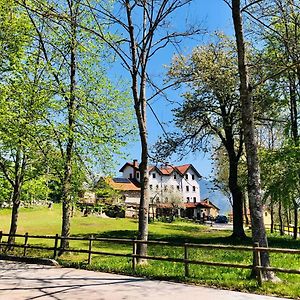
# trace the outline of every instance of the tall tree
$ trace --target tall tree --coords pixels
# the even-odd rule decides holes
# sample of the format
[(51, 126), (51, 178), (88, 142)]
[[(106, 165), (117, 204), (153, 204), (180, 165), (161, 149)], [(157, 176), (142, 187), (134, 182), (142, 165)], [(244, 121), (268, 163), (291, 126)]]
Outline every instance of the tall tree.
[[(183, 84), (187, 85), (188, 90), (184, 95), (184, 100), (183, 104), (174, 110), (175, 120), (176, 127), (180, 129), (179, 133), (172, 134), (168, 135), (164, 141), (160, 140), (157, 144), (157, 151), (160, 155), (167, 156), (183, 148), (187, 148), (196, 151), (200, 149), (206, 149), (209, 143), (211, 148), (222, 146), (226, 153), (229, 171), (227, 179), (230, 192), (232, 196), (233, 212), (233, 236), (242, 239), (246, 237), (243, 227), (243, 194), (238, 179), (238, 169), (239, 161), (243, 152), (243, 132), (241, 124), (240, 106), (238, 88), (238, 83), (235, 47), (232, 47), (232, 40), (220, 34), (217, 37), (217, 42), (195, 48), (192, 54), (188, 57), (178, 56), (175, 57), (169, 71), (169, 79), (175, 81), (177, 86)], [(215, 138), (220, 142), (217, 145), (211, 141)]]
[[(0, 113), (0, 120), (1, 124), (0, 129), (0, 168), (6, 179), (10, 184), (12, 192), (11, 194), (12, 208), (10, 234), (14, 235), (17, 230), (18, 213), (21, 200), (22, 189), (25, 182), (30, 180), (41, 174), (40, 164), (44, 163), (35, 142), (36, 137), (41, 137), (44, 129), (41, 123), (46, 112), (45, 107), (45, 94), (38, 89), (31, 77), (15, 74), (15, 77), (10, 79), (10, 83), (0, 84)], [(7, 244), (13, 244), (15, 238), (11, 235)], [(46, 142), (41, 138), (40, 143)]]
[[(252, 235), (253, 241), (264, 247), (268, 247), (268, 243), (263, 216), (263, 207), (261, 191), (260, 174), (259, 164), (255, 134), (255, 129), (253, 107), (253, 88), (251, 85), (249, 78), (249, 72), (247, 52), (243, 26), (241, 0), (232, 0), (231, 3), (232, 13), (238, 58), (238, 69), (240, 81), (240, 97), (242, 113), (242, 122), (243, 126), (246, 152), (248, 175), (248, 189), (250, 213), (251, 213)], [(266, 267), (270, 266), (270, 260), (267, 252), (261, 252), (261, 264)], [(263, 272), (265, 280), (275, 280), (274, 272), (266, 271)]]
[[(298, 5), (295, 1), (285, 0), (270, 1), (273, 5), (271, 9), (272, 14), (272, 31), (268, 34), (264, 35), (267, 47), (268, 58), (267, 62), (277, 65), (275, 69), (269, 69), (270, 74), (278, 73), (273, 82), (278, 91), (280, 98), (284, 101), (278, 101), (278, 109), (285, 108), (289, 121), (287, 123), (288, 143), (292, 149), (296, 149), (299, 145), (299, 109), (300, 73), (299, 63), (300, 59), (299, 52), (300, 48), (299, 39), (299, 33), (300, 25), (299, 21), (300, 13)], [(291, 204), (294, 212), (294, 238), (297, 238), (298, 217), (299, 205), (299, 195), (288, 193), (294, 197), (290, 197)], [(290, 154), (285, 159), (290, 160)], [(293, 187), (297, 191), (297, 184)], [(284, 148), (282, 153), (287, 153)], [(297, 178), (300, 179), (300, 171)]]
[(45, 93), (39, 89), (39, 73), (37, 69), (38, 62), (34, 59), (30, 49), (32, 45), (32, 29), (29, 21), (23, 9), (13, 1), (1, 1), (0, 12), (1, 25), (0, 50), (0, 74), (1, 78), (0, 89), (0, 108), (1, 112), (0, 119), (1, 124), (0, 129), (0, 170), (7, 181), (10, 185), (11, 191), (12, 211), (11, 217), (10, 236), (8, 242), (9, 246), (14, 243), (14, 235), (17, 230), (18, 213), (21, 199), (22, 188), (25, 182), (38, 175), (38, 172), (33, 172), (32, 169), (37, 170), (40, 159), (37, 148), (34, 142), (34, 136), (41, 136), (44, 131), (41, 122), (46, 110), (47, 97)]
[[(100, 166), (104, 169), (112, 165), (114, 154), (119, 153), (121, 147), (125, 145), (132, 130), (132, 118), (128, 108), (128, 94), (122, 83), (116, 88), (111, 80), (106, 76), (110, 61), (109, 50), (101, 41), (95, 39), (90, 32), (81, 28), (93, 27), (97, 25), (89, 9), (90, 2), (69, 0), (65, 1), (48, 1), (22, 3), (26, 8), (37, 35), (37, 45), (40, 49), (41, 64), (45, 67), (44, 76), (52, 93), (52, 106), (45, 121), (49, 128), (48, 132), (51, 139), (51, 154), (49, 149), (44, 149), (44, 153), (51, 161), (56, 156), (59, 161), (56, 171), (61, 183), (62, 217), (62, 236), (66, 237), (70, 236), (70, 220), (76, 172), (75, 166), (99, 168)], [(68, 241), (62, 238), (61, 251), (68, 247)]]
[[(97, 28), (82, 26), (88, 31), (93, 33), (110, 47), (120, 59), (123, 66), (130, 76), (131, 88), (134, 109), (138, 126), (141, 148), (141, 161), (139, 166), (141, 177), (141, 194), (139, 210), (139, 217), (138, 240), (147, 241), (148, 237), (149, 192), (148, 155), (147, 106), (150, 100), (159, 95), (167, 88), (167, 87), (153, 82), (149, 73), (150, 68), (153, 60), (160, 50), (170, 46), (179, 42), (179, 38), (189, 36), (199, 32), (197, 28), (191, 28), (190, 30), (178, 31), (170, 26), (172, 21), (172, 16), (184, 6), (190, 3), (192, 0), (172, 0), (152, 1), (144, 0), (140, 1), (130, 0), (115, 0), (113, 8), (105, 7), (101, 2), (96, 5), (89, 5), (94, 14), (94, 17), (98, 24)], [(113, 24), (113, 28), (117, 30), (115, 33), (105, 31), (101, 25), (103, 22)], [(147, 253), (147, 245), (140, 243), (138, 246), (138, 254), (144, 257)], [(149, 86), (154, 89), (154, 94), (147, 96), (146, 91)], [(140, 264), (146, 261), (143, 259), (138, 259)], [(116, 38), (111, 39), (112, 35)]]

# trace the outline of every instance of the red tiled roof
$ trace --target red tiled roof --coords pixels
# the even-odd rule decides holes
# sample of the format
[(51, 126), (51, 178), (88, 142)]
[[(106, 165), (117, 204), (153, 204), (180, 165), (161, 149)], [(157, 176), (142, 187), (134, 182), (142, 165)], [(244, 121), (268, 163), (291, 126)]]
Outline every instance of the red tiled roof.
[(202, 201), (198, 204), (201, 206), (205, 208), (213, 208), (213, 206), (203, 201)]
[(159, 171), (164, 175), (170, 175), (174, 170), (174, 168), (172, 167), (162, 167), (164, 168), (160, 168)]
[(194, 208), (198, 207), (203, 208), (212, 208), (213, 206), (204, 202), (195, 202), (197, 203), (191, 202), (187, 202), (189, 203), (184, 203), (184, 207), (187, 208)]
[[(158, 168), (155, 166), (148, 166), (148, 170), (149, 172), (153, 170), (154, 169), (156, 169), (156, 171), (162, 174), (167, 176), (172, 174), (175, 170), (176, 171), (181, 175), (183, 176), (190, 168), (196, 173), (198, 177), (202, 177), (192, 164), (183, 164), (185, 165), (177, 166), (170, 166), (170, 165), (159, 168)], [(137, 171), (139, 170), (139, 165), (137, 161), (135, 161), (135, 164), (131, 162), (126, 162), (123, 166), (119, 171), (122, 172), (128, 166), (132, 167), (133, 168)]]
[(185, 208), (196, 208), (196, 203), (190, 202), (188, 203), (184, 203)]
[(184, 164), (186, 165), (178, 166), (176, 168), (181, 174), (185, 174), (187, 171), (191, 166), (191, 164)]
[(155, 205), (159, 208), (174, 208), (175, 206), (179, 208), (183, 208), (185, 207), (185, 203), (179, 203), (175, 205), (174, 205), (171, 203), (158, 203)]

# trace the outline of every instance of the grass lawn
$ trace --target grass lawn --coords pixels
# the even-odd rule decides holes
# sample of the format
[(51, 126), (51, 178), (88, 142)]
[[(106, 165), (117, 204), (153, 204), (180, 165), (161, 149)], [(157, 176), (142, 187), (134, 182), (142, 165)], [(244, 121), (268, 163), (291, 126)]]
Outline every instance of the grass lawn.
[[(190, 265), (190, 274), (188, 278), (184, 277), (184, 265), (179, 263), (156, 261), (150, 261), (147, 265), (137, 268), (135, 275), (163, 279), (188, 282), (196, 284), (215, 286), (243, 291), (248, 291), (263, 294), (272, 294), (300, 299), (300, 275), (294, 275), (278, 273), (278, 277), (283, 281), (279, 284), (264, 283), (263, 287), (258, 287), (256, 280), (250, 279), (250, 270), (194, 265)], [(251, 245), (251, 239), (242, 242), (232, 239), (229, 231), (216, 231), (204, 226), (180, 221), (170, 223), (155, 222), (149, 225), (150, 239), (177, 242), (206, 243), (232, 245)], [(71, 228), (71, 236), (85, 236), (125, 238), (135, 238), (137, 231), (137, 220), (125, 219), (106, 219), (93, 216), (83, 217), (78, 211), (72, 219)], [(59, 205), (54, 205), (53, 209), (43, 208), (33, 208), (21, 209), (18, 224), (18, 233), (23, 234), (27, 232), (32, 235), (53, 235), (60, 232), (61, 220), (61, 209)], [(77, 253), (66, 253), (59, 258), (60, 264), (104, 271), (133, 274), (131, 267), (131, 259), (127, 258), (107, 256), (92, 256), (92, 265), (87, 265), (87, 254)], [(252, 264), (252, 253), (243, 251), (196, 249), (189, 249), (189, 259), (246, 264)], [(277, 254), (271, 253), (271, 260), (272, 266), (296, 269), (300, 269), (300, 255)], [(176, 257), (183, 258), (183, 247), (175, 247), (151, 245), (148, 249), (149, 255)], [(116, 253), (132, 253), (132, 245), (102, 242), (94, 242), (92, 249)], [(300, 241), (294, 241), (290, 236), (281, 237), (277, 234), (269, 235), (269, 243), (271, 247), (291, 248), (300, 249)], [(6, 233), (9, 229), (10, 217), (10, 210), (0, 210), (0, 230)], [(87, 241), (71, 241), (70, 246), (75, 248), (88, 249)], [(44, 240), (43, 245), (53, 246), (53, 240)], [(29, 239), (29, 244), (42, 242), (39, 240)], [(41, 256), (43, 254), (36, 252), (33, 254)], [(48, 253), (50, 258), (52, 253)]]

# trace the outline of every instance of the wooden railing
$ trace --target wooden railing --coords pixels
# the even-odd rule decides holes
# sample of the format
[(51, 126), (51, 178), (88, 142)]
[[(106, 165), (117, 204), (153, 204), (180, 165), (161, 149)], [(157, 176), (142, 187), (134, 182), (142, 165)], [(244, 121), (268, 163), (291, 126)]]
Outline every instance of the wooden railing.
[[(60, 248), (59, 245), (59, 241), (63, 239), (70, 241), (88, 241), (88, 249), (74, 249), (70, 248), (65, 251), (75, 253), (87, 253), (87, 263), (91, 265), (92, 255), (101, 255), (125, 257), (131, 258), (133, 271), (136, 271), (137, 261), (138, 258), (153, 260), (182, 263), (184, 266), (184, 273), (186, 277), (189, 277), (189, 265), (193, 264), (196, 265), (233, 268), (250, 269), (254, 270), (257, 275), (257, 280), (259, 285), (262, 285), (263, 277), (262, 271), (270, 271), (294, 274), (300, 274), (300, 269), (289, 269), (274, 267), (264, 267), (261, 263), (261, 252), (276, 253), (280, 253), (298, 255), (300, 254), (300, 250), (294, 249), (270, 248), (260, 247), (257, 242), (253, 247), (249, 246), (212, 245), (208, 244), (178, 243), (163, 241), (143, 241), (134, 239), (98, 238), (91, 236), (87, 238), (79, 237), (62, 237), (57, 234), (55, 236), (29, 235), (27, 232), (25, 235), (17, 234), (14, 235), (15, 238), (24, 238), (24, 243), (16, 243), (12, 246), (18, 248), (23, 248), (23, 256), (26, 256), (27, 249), (47, 250), (53, 252), (52, 258), (57, 259)], [(214, 262), (202, 260), (197, 260), (189, 259), (189, 250), (191, 248), (216, 250), (245, 251), (252, 252), (254, 257), (253, 264), (244, 264), (221, 262)], [(137, 244), (158, 245), (165, 245), (173, 247), (183, 247), (183, 258), (178, 258), (165, 256), (137, 255)], [(93, 250), (93, 241), (133, 245), (132, 246), (132, 253), (114, 253), (110, 252)], [(36, 245), (30, 245), (28, 242), (29, 239), (47, 239), (53, 240), (53, 247), (49, 247)], [(9, 237), (11, 236), (0, 231), (0, 251), (8, 246), (7, 241), (3, 242), (3, 237)]]
[[(294, 227), (296, 226), (290, 225), (286, 225), (282, 226), (282, 229), (285, 235), (286, 234), (290, 235), (294, 234)], [(281, 226), (279, 224), (275, 224), (274, 227), (274, 232), (281, 232)], [(300, 225), (297, 229), (297, 233), (300, 238)]]

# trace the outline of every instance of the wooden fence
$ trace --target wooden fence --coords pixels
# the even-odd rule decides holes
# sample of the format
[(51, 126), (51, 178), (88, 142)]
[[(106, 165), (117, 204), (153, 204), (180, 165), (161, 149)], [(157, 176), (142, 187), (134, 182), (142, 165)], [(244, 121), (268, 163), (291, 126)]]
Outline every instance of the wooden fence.
[[(136, 270), (137, 260), (139, 258), (150, 260), (154, 260), (181, 263), (184, 265), (184, 273), (186, 277), (189, 277), (189, 265), (192, 264), (206, 266), (223, 267), (234, 268), (251, 269), (256, 272), (258, 284), (262, 286), (263, 276), (262, 271), (270, 271), (294, 274), (300, 274), (300, 270), (294, 269), (289, 269), (273, 267), (264, 267), (261, 263), (261, 253), (266, 252), (280, 253), (298, 255), (300, 254), (300, 250), (294, 249), (270, 248), (260, 247), (258, 243), (253, 246), (240, 246), (218, 245), (205, 244), (183, 243), (175, 243), (164, 241), (144, 241), (132, 239), (102, 238), (95, 238), (91, 235), (89, 238), (77, 237), (62, 237), (57, 234), (54, 236), (30, 235), (27, 232), (25, 235), (17, 234), (13, 237), (20, 238), (24, 238), (24, 244), (16, 243), (12, 246), (18, 248), (23, 248), (23, 255), (25, 257), (28, 249), (47, 250), (53, 252), (52, 258), (57, 259), (60, 248), (58, 243), (63, 239), (70, 241), (88, 241), (88, 249), (67, 249), (67, 252), (80, 253), (87, 253), (87, 263), (91, 265), (92, 255), (101, 255), (125, 257), (131, 258), (133, 272)], [(189, 259), (189, 249), (193, 248), (198, 248), (214, 250), (247, 251), (253, 252), (253, 264), (243, 264), (220, 262), (215, 262), (200, 260), (195, 260)], [(183, 247), (183, 258), (179, 258), (163, 256), (153, 256), (147, 255), (143, 256), (137, 254), (137, 244), (158, 245), (167, 245), (173, 247)], [(132, 253), (116, 253), (101, 251), (97, 251), (93, 250), (93, 242), (106, 242), (132, 245)], [(49, 247), (36, 245), (30, 245), (28, 242), (29, 239), (47, 239), (53, 240), (53, 247)], [(7, 241), (3, 242), (3, 237), (7, 237), (11, 236), (0, 231), (0, 251), (7, 246)]]
[[(292, 225), (285, 225), (285, 227), (284, 225), (282, 229), (284, 233), (284, 234), (293, 235), (294, 231), (294, 226)], [(274, 232), (281, 232), (281, 228), (279, 224), (275, 224), (274, 227)], [(297, 229), (297, 233), (300, 238), (300, 225)]]

